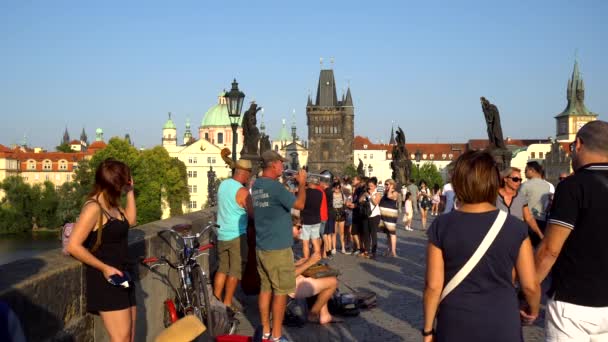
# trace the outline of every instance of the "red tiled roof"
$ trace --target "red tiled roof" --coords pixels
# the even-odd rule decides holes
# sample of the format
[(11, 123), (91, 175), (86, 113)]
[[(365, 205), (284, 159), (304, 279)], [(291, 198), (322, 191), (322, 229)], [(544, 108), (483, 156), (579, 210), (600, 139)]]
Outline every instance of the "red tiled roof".
[(96, 141), (92, 143), (88, 146), (88, 148), (89, 150), (94, 149), (92, 150), (98, 149), (102, 149), (106, 147), (107, 145), (105, 142), (101, 141)]
[(73, 140), (68, 144), (73, 145), (79, 145), (82, 143), (78, 140)]
[[(83, 160), (87, 154), (82, 152), (71, 153), (59, 152), (44, 152), (38, 153), (28, 152), (14, 153), (14, 159), (18, 159), (20, 163), (20, 169), (22, 172), (33, 171), (45, 171), (47, 170), (43, 170), (44, 160), (51, 160), (51, 169), (47, 171), (65, 171), (69, 172), (73, 171), (73, 164)], [(63, 170), (59, 170), (60, 161), (64, 159), (67, 163), (67, 168)], [(28, 163), (31, 159), (35, 161), (35, 169), (28, 169)]]
[[(546, 139), (515, 139), (509, 138), (505, 140), (505, 145), (510, 146), (526, 147), (532, 144), (539, 143), (549, 143), (550, 141)], [(467, 143), (469, 149), (474, 150), (480, 150), (484, 149), (489, 146), (489, 139), (470, 139)]]
[(9, 152), (9, 153), (13, 151), (9, 148), (1, 144), (0, 145), (0, 152)]

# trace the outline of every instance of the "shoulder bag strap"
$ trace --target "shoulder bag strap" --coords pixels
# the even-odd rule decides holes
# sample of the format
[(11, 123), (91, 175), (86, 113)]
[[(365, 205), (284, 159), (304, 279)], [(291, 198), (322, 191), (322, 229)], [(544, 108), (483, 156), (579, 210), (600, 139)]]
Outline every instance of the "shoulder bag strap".
[[(100, 247), (102, 239), (103, 217), (103, 215), (105, 211), (101, 205), (101, 204), (97, 199), (91, 199), (85, 202), (83, 206), (91, 202), (92, 202), (96, 203), (99, 207), (100, 208), (100, 212), (98, 222), (98, 227), (97, 231), (95, 244), (93, 246), (90, 250), (91, 253), (94, 253)], [(109, 217), (109, 214), (105, 214), (108, 215)]]
[(442, 300), (464, 280), (484, 255), (502, 228), (507, 217), (507, 213), (499, 209), (499, 212), (492, 226), (476, 250), (470, 258), (465, 264), (448, 283), (443, 290), (440, 300)]

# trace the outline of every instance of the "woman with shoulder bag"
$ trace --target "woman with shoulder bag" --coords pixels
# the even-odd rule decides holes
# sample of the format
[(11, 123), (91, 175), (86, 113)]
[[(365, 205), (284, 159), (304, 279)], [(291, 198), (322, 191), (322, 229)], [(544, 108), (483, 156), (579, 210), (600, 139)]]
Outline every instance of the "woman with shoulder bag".
[(332, 236), (332, 245), (334, 249), (333, 253), (337, 247), (336, 239), (336, 234), (340, 234), (341, 249), (341, 253), (344, 254), (346, 253), (345, 246), (345, 234), (344, 229), (346, 218), (346, 208), (345, 206), (346, 202), (346, 198), (342, 191), (342, 186), (340, 182), (333, 182), (332, 189), (333, 189), (332, 196), (332, 209), (334, 213), (335, 223), (335, 232)]
[(431, 194), (430, 190), (427, 186), (426, 182), (422, 179), (419, 184), (418, 201), (420, 204), (421, 220), (422, 226), (422, 230), (426, 229), (428, 210), (432, 208), (431, 198)]
[(377, 232), (380, 221), (380, 210), (379, 205), (382, 195), (377, 190), (377, 177), (371, 177), (367, 183), (367, 192), (363, 195), (364, 199), (364, 205), (367, 206), (366, 210), (368, 210), (367, 219), (364, 218), (367, 222), (363, 224), (362, 244), (364, 251), (360, 256), (367, 258), (375, 258), (377, 246)]
[[(129, 167), (120, 161), (105, 159), (96, 170), (94, 187), (83, 207), (79, 218), (75, 225), (66, 250), (77, 259), (85, 264), (86, 297), (87, 311), (100, 314), (111, 341), (130, 342), (134, 341), (136, 310), (133, 283), (121, 286), (110, 284), (110, 278), (121, 277), (120, 282), (130, 279), (127, 271), (128, 265), (128, 229), (136, 223), (136, 206), (132, 178)], [(122, 193), (126, 194), (126, 205), (124, 209), (119, 206)]]
[[(499, 210), (493, 205), (497, 195), (499, 184), (499, 175), (494, 159), (489, 153), (481, 151), (469, 151), (459, 157), (455, 165), (452, 182), (457, 198), (461, 204), (459, 209), (437, 217), (428, 230), (426, 285), (424, 292), (424, 325), (422, 331), (423, 341), (487, 341), (500, 342), (523, 341), (521, 326), (522, 322), (530, 324), (538, 317), (540, 302), (540, 286), (536, 278), (533, 251), (527, 232), (527, 226), (518, 219)], [(516, 290), (513, 284), (513, 271), (515, 270), (527, 303), (526, 308), (520, 308)]]

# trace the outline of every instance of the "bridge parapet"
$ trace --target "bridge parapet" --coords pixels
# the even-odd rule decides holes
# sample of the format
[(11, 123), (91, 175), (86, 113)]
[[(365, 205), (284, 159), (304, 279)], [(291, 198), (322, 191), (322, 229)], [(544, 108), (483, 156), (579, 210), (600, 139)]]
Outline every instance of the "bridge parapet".
[[(0, 301), (7, 302), (20, 319), (27, 341), (108, 341), (101, 319), (96, 315), (86, 313), (85, 282), (84, 277), (85, 269), (81, 263), (70, 257), (63, 256), (59, 248), (41, 254), (33, 258), (19, 260), (0, 266)], [(159, 231), (181, 223), (190, 223), (198, 227), (215, 218), (215, 209), (208, 209), (151, 223), (132, 228), (129, 233), (129, 256), (133, 263), (137, 304), (136, 341), (151, 341), (163, 328), (163, 303), (166, 298), (173, 296), (171, 289), (161, 281), (159, 277), (136, 263), (140, 257), (165, 255), (175, 257), (169, 247), (156, 235)], [(209, 259), (201, 258), (202, 267), (208, 270)], [(171, 272), (173, 278), (176, 272)]]

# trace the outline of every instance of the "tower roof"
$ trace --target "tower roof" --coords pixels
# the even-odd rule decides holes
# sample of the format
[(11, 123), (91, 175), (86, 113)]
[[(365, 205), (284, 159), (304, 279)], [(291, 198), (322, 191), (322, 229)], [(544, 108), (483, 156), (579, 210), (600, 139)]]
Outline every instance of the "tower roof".
[(333, 70), (321, 70), (319, 80), (315, 105), (325, 107), (332, 107), (338, 105), (337, 95), (334, 76)]
[(351, 96), (350, 86), (347, 91), (346, 98), (343, 105), (352, 107), (353, 105), (352, 94)]
[(168, 119), (165, 124), (164, 123), (163, 129), (176, 129), (176, 127), (174, 123), (171, 118), (171, 112), (169, 112), (168, 115)]
[(568, 83), (567, 92), (567, 107), (558, 115), (555, 117), (574, 116), (597, 116), (597, 114), (590, 112), (586, 107), (584, 103), (584, 82), (579, 70), (578, 60), (575, 59), (572, 75)]
[(280, 130), (278, 138), (275, 140), (280, 141), (290, 141), (291, 139), (291, 137), (288, 130), (286, 126), (286, 120), (284, 119), (282, 119), (282, 126)]
[(395, 128), (391, 127), (391, 130), (389, 142), (390, 145), (395, 145), (396, 143), (394, 133), (394, 129)]

